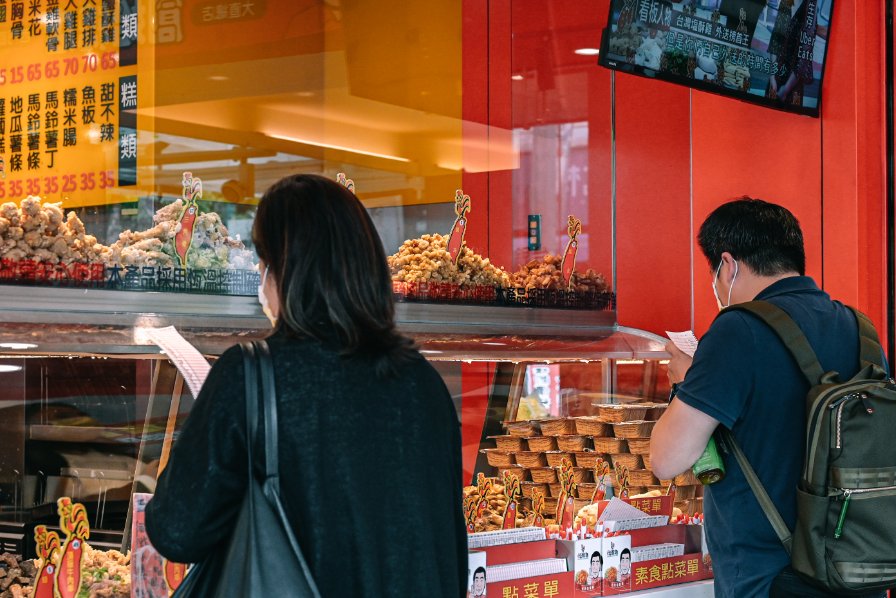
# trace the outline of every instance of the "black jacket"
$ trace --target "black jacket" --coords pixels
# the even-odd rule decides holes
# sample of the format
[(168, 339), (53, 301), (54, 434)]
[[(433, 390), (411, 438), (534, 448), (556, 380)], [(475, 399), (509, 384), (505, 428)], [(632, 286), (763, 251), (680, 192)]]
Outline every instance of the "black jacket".
[[(288, 516), (323, 597), (461, 596), (467, 579), (467, 545), (461, 505), (462, 475), (459, 423), (451, 398), (440, 376), (419, 354), (401, 366), (397, 377), (377, 378), (372, 361), (362, 358), (343, 358), (322, 344), (277, 333), (268, 339), (274, 363), (279, 414), (281, 493)], [(176, 442), (168, 466), (159, 479), (155, 496), (146, 509), (146, 528), (153, 545), (166, 557), (176, 562), (198, 562), (207, 557), (215, 545), (223, 541), (243, 499), (247, 486), (245, 399), (242, 357), (239, 347), (233, 347), (216, 362)], [(260, 443), (253, 451), (255, 475), (264, 470)]]

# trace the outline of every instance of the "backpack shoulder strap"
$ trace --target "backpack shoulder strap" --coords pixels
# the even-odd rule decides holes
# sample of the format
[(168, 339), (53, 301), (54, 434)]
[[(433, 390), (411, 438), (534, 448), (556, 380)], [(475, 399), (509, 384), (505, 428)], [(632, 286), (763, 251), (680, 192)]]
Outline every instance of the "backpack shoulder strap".
[(867, 316), (858, 310), (850, 306), (846, 306), (852, 311), (856, 318), (859, 332), (860, 352), (860, 370), (870, 366), (875, 366), (886, 372), (886, 366), (883, 362), (883, 353), (877, 332), (873, 324)]
[(783, 545), (788, 555), (792, 552), (792, 534), (758, 477), (733, 435), (724, 425), (719, 425), (718, 429), (722, 441), (725, 446), (735, 457), (759, 504), (777, 536)]
[[(804, 334), (793, 320), (784, 310), (769, 302), (761, 300), (755, 300), (748, 302), (732, 305), (724, 309), (720, 313), (731, 311), (745, 311), (753, 314), (761, 319), (776, 333), (793, 356), (810, 385), (815, 385), (819, 383), (825, 372)], [(874, 339), (878, 338), (874, 333)], [(880, 360), (879, 356), (876, 361)]]

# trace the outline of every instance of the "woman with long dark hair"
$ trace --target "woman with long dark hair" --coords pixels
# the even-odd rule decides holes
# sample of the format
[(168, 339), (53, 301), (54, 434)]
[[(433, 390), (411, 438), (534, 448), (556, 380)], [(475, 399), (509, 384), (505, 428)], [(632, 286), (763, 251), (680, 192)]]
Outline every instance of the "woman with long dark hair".
[[(261, 198), (252, 232), (263, 276), (258, 296), (276, 328), (268, 341), (274, 363), (279, 419), (281, 495), (286, 512), (322, 596), (463, 596), (467, 575), (467, 546), (461, 506), (460, 428), (453, 403), (439, 375), (395, 327), (391, 283), (383, 247), (369, 215), (354, 194), (334, 181), (315, 175), (293, 175), (276, 182)], [(237, 346), (225, 352), (215, 364), (181, 432), (145, 517), (151, 543), (165, 556), (176, 562), (199, 562), (211, 554), (214, 546), (225, 540), (247, 490), (245, 401), (242, 354)], [(252, 451), (256, 472), (264, 472), (260, 448)]]

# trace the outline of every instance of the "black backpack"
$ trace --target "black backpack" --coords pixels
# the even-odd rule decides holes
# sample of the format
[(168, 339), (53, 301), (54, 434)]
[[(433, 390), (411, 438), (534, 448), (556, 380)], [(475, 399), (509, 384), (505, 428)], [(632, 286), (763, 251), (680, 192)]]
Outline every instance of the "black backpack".
[(888, 376), (880, 343), (873, 325), (867, 317), (851, 307), (857, 319), (860, 341), (860, 371), (848, 381), (840, 381), (837, 372), (824, 372), (805, 336), (794, 321), (780, 308), (766, 301), (753, 301), (728, 307), (724, 311), (746, 311), (758, 317), (772, 328), (792, 354), (811, 386), (807, 395), (806, 449), (804, 467), (797, 491), (797, 525), (791, 534), (746, 458), (728, 430), (720, 426), (723, 442), (735, 456), (765, 513), (790, 556), (793, 569), (814, 585), (842, 595), (882, 590), (896, 586), (896, 383)]

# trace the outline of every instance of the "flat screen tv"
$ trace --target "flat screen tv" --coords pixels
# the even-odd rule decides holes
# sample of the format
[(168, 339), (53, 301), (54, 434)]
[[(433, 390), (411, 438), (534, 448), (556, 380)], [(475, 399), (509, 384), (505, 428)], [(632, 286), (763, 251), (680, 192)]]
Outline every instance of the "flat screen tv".
[(611, 69), (669, 81), (783, 110), (814, 116), (820, 113), (822, 81), (830, 29), (833, 0), (686, 0), (679, 2), (668, 0), (611, 0), (608, 25), (603, 34), (599, 63)]

